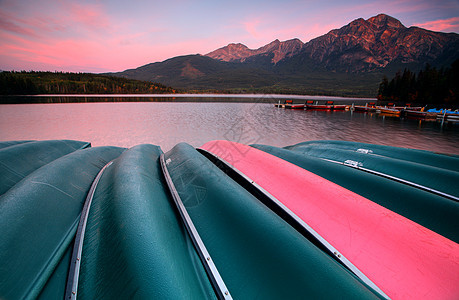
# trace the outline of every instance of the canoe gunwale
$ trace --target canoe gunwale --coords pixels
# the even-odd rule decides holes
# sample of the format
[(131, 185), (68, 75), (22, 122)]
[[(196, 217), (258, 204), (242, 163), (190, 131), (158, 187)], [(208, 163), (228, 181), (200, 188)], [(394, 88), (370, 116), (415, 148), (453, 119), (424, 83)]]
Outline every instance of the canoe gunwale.
[(233, 299), (209, 253), (208, 252), (184, 205), (177, 191), (168, 171), (167, 166), (168, 162), (165, 159), (164, 152), (160, 157), (160, 163), (163, 174), (168, 187), (175, 204), (185, 227), (192, 241), (204, 267), (218, 298), (221, 299)]
[(365, 172), (379, 176), (410, 186), (429, 192), (433, 194), (441, 196), (457, 202), (459, 202), (459, 198), (453, 195), (434, 189), (418, 184), (414, 182), (410, 181), (397, 177), (387, 174), (370, 169), (359, 166), (354, 164), (343, 162), (328, 159), (324, 158), (319, 158), (323, 160), (334, 163), (339, 164), (359, 170)]
[(223, 170), (228, 175), (251, 193), (265, 205), (272, 210), (320, 249), (326, 252), (334, 259), (357, 276), (361, 280), (381, 296), (386, 299), (391, 299), (361, 271), (355, 266), (343, 255), (316, 231), (281, 202), (253, 180), (216, 154), (201, 148), (196, 149), (219, 168)]
[(78, 288), (78, 284), (83, 245), (85, 232), (90, 208), (96, 188), (105, 170), (113, 163), (113, 159), (103, 167), (99, 172), (93, 182), (91, 186), (87, 196), (82, 210), (73, 248), (70, 267), (67, 279), (65, 294), (65, 299), (77, 299)]

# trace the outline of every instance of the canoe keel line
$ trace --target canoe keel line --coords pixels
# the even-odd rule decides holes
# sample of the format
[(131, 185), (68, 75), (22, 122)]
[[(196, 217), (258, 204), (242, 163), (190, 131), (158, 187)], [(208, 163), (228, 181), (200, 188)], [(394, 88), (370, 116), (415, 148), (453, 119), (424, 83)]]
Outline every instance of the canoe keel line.
[(85, 232), (89, 213), (94, 194), (100, 179), (105, 170), (111, 165), (112, 165), (113, 161), (111, 161), (103, 167), (96, 177), (89, 191), (83, 207), (73, 247), (71, 262), (64, 299), (77, 299), (78, 283), (80, 268), (83, 247), (84, 237)]
[(364, 168), (362, 163), (356, 161), (348, 160), (342, 162), (324, 158), (320, 158), (323, 160), (353, 168), (362, 171), (382, 177), (414, 187), (446, 198), (459, 202), (459, 198), (444, 192), (439, 191), (435, 189), (422, 185), (400, 178), (387, 174), (366, 168)]
[(213, 261), (197, 231), (190, 217), (187, 212), (181, 199), (176, 189), (167, 169), (167, 165), (170, 161), (169, 158), (166, 162), (163, 153), (160, 157), (160, 162), (162, 170), (171, 194), (189, 235), (192, 240), (195, 247), (210, 279), (215, 291), (220, 299), (232, 299), (230, 294)]

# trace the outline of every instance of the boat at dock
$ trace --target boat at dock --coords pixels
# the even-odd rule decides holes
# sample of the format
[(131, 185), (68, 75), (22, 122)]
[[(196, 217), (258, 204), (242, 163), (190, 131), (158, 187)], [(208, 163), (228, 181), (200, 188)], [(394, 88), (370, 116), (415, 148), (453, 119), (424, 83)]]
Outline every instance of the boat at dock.
[(305, 104), (286, 104), (285, 107), (287, 109), (305, 109)]
[(293, 100), (285, 100), (282, 104), (280, 101), (276, 104), (273, 105), (278, 108), (293, 109), (303, 109), (305, 108), (305, 104), (293, 103)]
[(369, 102), (371, 103), (366, 103), (365, 106), (359, 105), (352, 105), (350, 109), (358, 112), (376, 112), (376, 109), (375, 102)]
[(311, 100), (308, 100), (305, 105), (306, 109), (321, 110), (344, 110), (349, 107), (347, 106), (349, 105), (338, 105), (334, 104), (334, 101), (327, 101), (323, 104), (319, 104), (317, 100), (315, 103)]
[(415, 110), (408, 109), (404, 110), (404, 116), (408, 118), (418, 119), (423, 120), (432, 120), (432, 121), (436, 120), (437, 116), (437, 113), (428, 112), (420, 110)]
[(382, 114), (389, 116), (400, 117), (401, 115), (401, 110), (394, 108), (385, 107), (377, 106), (376, 108), (376, 112)]
[(87, 141), (0, 141), (0, 258), (3, 264), (0, 279), (0, 298), (67, 299), (147, 298), (172, 299), (334, 298), (347, 299), (417, 299), (429, 296), (447, 299), (458, 296), (459, 226), (459, 156), (441, 154), (428, 151), (343, 141), (310, 141), (282, 148), (265, 145), (248, 145), (227, 141), (211, 141), (197, 148), (183, 142), (164, 153), (159, 146), (148, 144), (138, 145), (128, 149), (119, 147), (93, 147)]
[(438, 113), (437, 112), (436, 117), (437, 122), (441, 122), (443, 125), (444, 123), (451, 124), (458, 124), (459, 122), (459, 113)]

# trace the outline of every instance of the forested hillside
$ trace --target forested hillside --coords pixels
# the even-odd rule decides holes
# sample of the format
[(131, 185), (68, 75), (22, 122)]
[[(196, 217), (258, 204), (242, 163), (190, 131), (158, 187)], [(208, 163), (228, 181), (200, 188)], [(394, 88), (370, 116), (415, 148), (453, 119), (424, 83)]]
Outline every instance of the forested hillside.
[(452, 64), (450, 68), (443, 69), (438, 69), (427, 64), (424, 69), (417, 74), (407, 69), (402, 72), (398, 72), (393, 79), (389, 80), (386, 76), (380, 84), (378, 95), (378, 100), (385, 100), (393, 102), (407, 102), (425, 104), (446, 104), (459, 106), (459, 59)]
[(149, 94), (174, 93), (177, 91), (172, 88), (156, 83), (103, 75), (84, 73), (43, 72), (23, 72), (0, 72), (0, 95), (23, 95), (46, 94), (135, 94), (140, 93)]

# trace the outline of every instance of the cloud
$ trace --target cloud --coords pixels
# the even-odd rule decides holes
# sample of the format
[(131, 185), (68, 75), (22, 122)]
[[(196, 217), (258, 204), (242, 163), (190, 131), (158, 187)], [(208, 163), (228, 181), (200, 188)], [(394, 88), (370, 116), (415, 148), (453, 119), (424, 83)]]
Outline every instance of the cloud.
[(257, 19), (253, 19), (248, 21), (242, 22), (242, 23), (247, 33), (253, 37), (257, 39), (260, 37), (260, 33), (258, 31), (257, 27), (260, 25), (261, 21), (262, 20)]
[(110, 22), (110, 18), (101, 5), (93, 4), (83, 4), (70, 2), (65, 5), (69, 6), (65, 9), (70, 13), (71, 22), (79, 26), (83, 26), (91, 30), (100, 30), (98, 29), (107, 30), (113, 28), (113, 24)]
[(449, 32), (459, 32), (459, 17), (452, 17), (454, 18), (436, 20), (423, 23), (412, 24), (415, 26), (434, 31)]
[(52, 6), (39, 8), (31, 14), (26, 6), (18, 6), (12, 10), (4, 7), (0, 8), (0, 38), (2, 42), (0, 46), (0, 65), (4, 66), (18, 63), (16, 69), (31, 69), (27, 66), (38, 66), (42, 69), (55, 70), (66, 70), (67, 66), (80, 66), (79, 70), (83, 68), (94, 70), (102, 66), (106, 68), (110, 63), (109, 59), (116, 61), (116, 47), (122, 44), (119, 39), (128, 37), (119, 28), (121, 22), (112, 22), (109, 15), (101, 5), (74, 3), (70, 1), (62, 1)]

